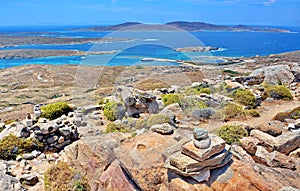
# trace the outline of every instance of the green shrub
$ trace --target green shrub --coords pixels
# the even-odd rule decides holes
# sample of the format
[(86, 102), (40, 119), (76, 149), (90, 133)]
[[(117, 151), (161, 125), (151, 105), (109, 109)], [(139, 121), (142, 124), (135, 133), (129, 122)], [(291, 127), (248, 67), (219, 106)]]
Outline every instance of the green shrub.
[(166, 104), (166, 106), (174, 103), (178, 103), (180, 106), (181, 104), (180, 96), (177, 94), (165, 94), (164, 96), (163, 94), (162, 100), (164, 104), (165, 106)]
[(7, 160), (12, 160), (16, 159), (17, 155), (18, 155), (31, 152), (34, 150), (42, 150), (44, 146), (43, 145), (42, 143), (36, 140), (30, 139), (19, 138), (14, 135), (9, 135), (5, 137), (0, 141), (0, 159)]
[(277, 114), (276, 115), (274, 118), (274, 120), (276, 120), (284, 122), (286, 118), (287, 119), (300, 119), (300, 107), (298, 107), (289, 112), (280, 112)]
[(60, 162), (55, 165), (49, 168), (44, 174), (44, 185), (45, 191), (59, 191), (63, 190), (68, 191), (89, 191), (91, 190), (89, 186), (88, 182), (85, 177), (81, 176), (79, 172), (70, 167), (65, 163), (61, 162)]
[(242, 107), (243, 106), (241, 106), (234, 104), (228, 104), (225, 108), (225, 115), (224, 120), (227, 121), (230, 119), (237, 118), (242, 118), (246, 117), (246, 115)]
[(275, 99), (292, 100), (293, 98), (293, 97), (291, 93), (285, 86), (279, 85), (265, 85), (265, 89), (262, 95), (262, 98), (265, 99), (268, 97), (271, 97)]
[(5, 128), (5, 126), (1, 127), (0, 128), (0, 134)]
[(98, 103), (98, 105), (102, 105), (107, 103), (108, 102), (110, 101), (107, 99), (101, 99)]
[(8, 125), (13, 123), (17, 121), (13, 119), (9, 119), (11, 120), (6, 120), (4, 123), (6, 124), (4, 125)]
[(217, 130), (217, 135), (226, 141), (226, 143), (231, 144), (236, 143), (240, 144), (240, 139), (246, 136), (248, 136), (247, 132), (243, 127), (234, 125), (226, 125), (224, 126), (223, 126)]
[(112, 122), (108, 124), (105, 130), (105, 133), (118, 132), (124, 133), (128, 133), (129, 131), (128, 127), (126, 125), (122, 124), (117, 124), (113, 122)]
[(168, 123), (170, 122), (170, 119), (168, 115), (164, 114), (154, 114), (156, 115), (152, 115), (147, 121), (147, 126), (150, 127), (155, 124), (159, 124)]
[(210, 88), (202, 88), (199, 90), (199, 94), (203, 93), (210, 94), (211, 93)]
[(111, 121), (115, 121), (115, 120), (123, 118), (125, 115), (125, 108), (123, 104), (119, 102), (114, 101), (110, 101), (106, 103), (104, 107), (104, 115), (107, 119)]
[(53, 120), (63, 115), (64, 114), (66, 115), (73, 110), (71, 108), (67, 103), (63, 102), (57, 102), (55, 103), (49, 104), (41, 108), (42, 112), (41, 118), (42, 117), (46, 118), (52, 120)]
[(231, 96), (234, 100), (234, 102), (236, 102), (245, 106), (247, 106), (254, 107), (256, 102), (256, 99), (254, 95), (250, 90), (240, 89), (238, 90), (233, 92)]
[(256, 110), (255, 109), (251, 109), (251, 110), (246, 111), (246, 114), (249, 116), (256, 117), (260, 117), (260, 113)]

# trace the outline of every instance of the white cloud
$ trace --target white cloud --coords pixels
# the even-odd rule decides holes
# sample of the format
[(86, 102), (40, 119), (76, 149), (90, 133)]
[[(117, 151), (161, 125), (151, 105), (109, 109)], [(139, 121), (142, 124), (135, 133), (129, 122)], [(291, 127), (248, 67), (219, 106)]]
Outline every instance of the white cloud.
[(277, 0), (270, 0), (262, 3), (266, 6), (269, 6), (275, 3), (276, 3)]

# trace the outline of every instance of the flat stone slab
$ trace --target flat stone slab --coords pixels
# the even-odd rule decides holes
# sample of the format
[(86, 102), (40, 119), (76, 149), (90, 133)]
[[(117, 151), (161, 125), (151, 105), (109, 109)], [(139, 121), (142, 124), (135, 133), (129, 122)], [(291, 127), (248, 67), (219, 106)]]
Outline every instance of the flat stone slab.
[(190, 142), (182, 146), (182, 154), (184, 154), (198, 161), (204, 161), (214, 155), (223, 151), (225, 147), (225, 141), (219, 137), (214, 135), (209, 135), (209, 137), (211, 140), (211, 144), (209, 148), (205, 149), (199, 149), (194, 145), (193, 141)]
[(221, 153), (214, 155), (208, 159), (204, 161), (200, 162), (191, 158), (190, 157), (179, 152), (171, 156), (167, 160), (168, 163), (173, 166), (184, 172), (190, 173), (191, 172), (196, 172), (208, 167), (211, 169), (213, 169), (215, 165), (216, 166), (220, 165), (226, 156), (229, 155), (230, 149), (229, 145), (228, 147), (224, 149)]
[[(195, 167), (192, 172), (186, 172), (182, 171), (174, 166), (170, 164), (170, 160), (167, 160), (164, 166), (164, 167), (169, 169), (180, 175), (187, 177), (191, 177), (195, 176), (196, 177), (204, 173), (208, 170), (219, 168), (224, 166), (230, 162), (232, 157), (232, 154), (230, 153), (228, 153), (223, 159), (220, 163), (213, 166), (207, 166), (201, 169), (202, 170), (195, 171), (193, 171), (197, 169)], [(198, 181), (197, 178), (196, 180)]]
[(275, 150), (276, 150), (284, 154), (288, 154), (299, 147), (300, 147), (300, 132), (291, 132), (280, 135), (276, 138), (275, 143)]

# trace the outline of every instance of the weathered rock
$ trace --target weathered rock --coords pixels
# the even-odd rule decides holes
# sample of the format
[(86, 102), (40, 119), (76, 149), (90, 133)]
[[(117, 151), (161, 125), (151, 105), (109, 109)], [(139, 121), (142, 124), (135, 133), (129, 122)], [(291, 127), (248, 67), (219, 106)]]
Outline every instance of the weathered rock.
[(167, 170), (163, 168), (164, 164), (164, 159), (163, 154), (167, 157), (167, 150), (171, 147), (177, 143), (171, 136), (165, 136), (155, 133), (145, 134), (135, 137), (128, 142), (123, 145), (115, 150), (116, 156), (120, 163), (123, 168), (135, 183), (143, 190), (148, 191), (152, 191), (159, 190), (161, 184), (163, 180), (163, 176)]
[(105, 134), (94, 136), (84, 137), (78, 141), (64, 148), (64, 152), (60, 156), (59, 160), (67, 163), (71, 165), (83, 174), (85, 174), (87, 179), (88, 179), (91, 190), (96, 190), (101, 189), (101, 185), (99, 185), (99, 182), (101, 175), (111, 163), (115, 160), (115, 156), (113, 150), (115, 148), (119, 147), (121, 143), (126, 137), (122, 134), (116, 133), (110, 134)]
[(278, 81), (285, 84), (289, 84), (294, 81), (295, 77), (291, 71), (290, 67), (287, 65), (277, 65), (273, 66), (270, 66), (258, 69), (254, 71), (249, 75), (252, 76), (264, 76), (264, 82), (274, 84), (278, 84)]
[(59, 129), (60, 134), (64, 137), (69, 137), (72, 131), (72, 128), (70, 127), (64, 127)]
[(124, 173), (117, 160), (115, 160), (108, 168), (107, 170), (103, 172), (100, 178), (100, 183), (102, 187), (106, 190), (125, 191), (135, 191), (136, 189), (133, 183), (129, 180), (128, 179), (125, 173)]
[(225, 141), (222, 139), (214, 135), (209, 135), (209, 137), (211, 140), (211, 145), (209, 148), (205, 149), (197, 149), (192, 141), (182, 146), (182, 153), (193, 158), (194, 159), (198, 161), (203, 161), (209, 158), (213, 155), (221, 152), (225, 147)]
[(199, 149), (205, 149), (209, 148), (211, 144), (211, 139), (209, 138), (205, 138), (207, 139), (201, 140), (199, 141), (194, 139), (193, 142), (195, 147)]
[(180, 118), (181, 117), (183, 113), (182, 109), (178, 103), (173, 103), (175, 104), (171, 104), (165, 107), (160, 113), (165, 114), (167, 114), (169, 116), (170, 120), (170, 121), (175, 122), (176, 120), (176, 118)]
[(208, 138), (208, 131), (206, 129), (202, 128), (195, 128), (193, 131), (193, 135), (194, 139), (198, 140), (201, 141), (199, 140), (204, 140)]
[(26, 153), (22, 155), (22, 158), (26, 160), (32, 160), (34, 157), (32, 153)]
[(295, 188), (291, 186), (287, 187), (284, 187), (278, 190), (279, 191), (300, 191), (300, 189)]
[(175, 171), (176, 172), (184, 176), (189, 176), (201, 174), (202, 169), (203, 170), (208, 170), (220, 167), (225, 165), (229, 162), (231, 158), (231, 154), (229, 152), (230, 148), (228, 147), (218, 154), (213, 156), (206, 160), (201, 162), (195, 160), (186, 155), (185, 155), (180, 152), (176, 153), (168, 158), (166, 162), (165, 167)]
[(241, 142), (242, 148), (246, 150), (249, 154), (254, 155), (256, 153), (257, 147), (257, 146), (260, 142), (257, 138), (253, 137), (244, 137), (240, 140)]
[(291, 67), (291, 71), (295, 77), (296, 82), (297, 81), (300, 81), (300, 66), (297, 64), (293, 64)]
[(241, 147), (237, 145), (232, 145), (231, 147), (231, 151), (233, 155), (234, 156), (238, 159), (242, 161), (248, 162), (251, 163), (255, 163), (255, 162), (249, 154)]
[(295, 150), (289, 154), (290, 157), (299, 158), (300, 158), (300, 148), (299, 148)]
[(256, 129), (269, 134), (276, 137), (277, 136), (281, 135), (282, 133), (282, 129), (280, 129), (274, 126), (272, 126), (268, 124), (262, 124), (254, 128)]
[(163, 135), (169, 135), (173, 133), (175, 128), (167, 123), (163, 123), (165, 124), (156, 124), (151, 126), (150, 129), (151, 131), (156, 132)]
[(206, 108), (202, 109), (195, 109), (192, 114), (193, 118), (197, 119), (195, 120), (207, 119), (215, 113), (213, 109), (211, 108)]
[(269, 123), (269, 125), (279, 129), (285, 129), (286, 126), (283, 122), (275, 120), (270, 120), (272, 121), (269, 121), (268, 125)]
[(276, 141), (275, 137), (272, 136), (268, 134), (258, 130), (252, 130), (250, 133), (251, 136), (257, 138), (260, 142), (263, 145), (270, 151), (271, 151), (275, 148), (274, 147)]
[(57, 141), (58, 140), (58, 136), (54, 135), (55, 136), (51, 136), (48, 138), (46, 140), (48, 144), (51, 144)]
[(0, 173), (0, 189), (4, 191), (25, 191), (26, 189), (19, 183), (17, 179), (11, 176), (4, 174)]
[(30, 137), (30, 132), (29, 128), (25, 127), (24, 126), (21, 130), (20, 135), (21, 138), (26, 138)]
[(39, 182), (37, 175), (33, 174), (25, 174), (20, 177), (20, 182), (21, 182), (26, 185), (32, 186), (36, 184), (38, 182)]
[(277, 137), (275, 143), (275, 149), (278, 151), (287, 155), (292, 151), (300, 147), (300, 132), (288, 132), (290, 133), (286, 133)]
[(214, 190), (223, 191), (221, 190), (236, 191), (244, 190), (251, 191), (269, 191), (278, 190), (285, 186), (292, 186), (296, 188), (300, 188), (300, 183), (297, 178), (300, 178), (300, 174), (298, 172), (280, 168), (273, 169), (260, 164), (252, 163), (245, 162), (234, 159), (234, 161), (225, 166), (211, 171), (210, 178), (208, 182), (200, 184), (193, 180), (173, 173), (169, 173), (165, 184), (168, 190), (176, 191), (180, 191), (184, 190), (188, 191), (192, 190), (199, 191), (210, 191)]

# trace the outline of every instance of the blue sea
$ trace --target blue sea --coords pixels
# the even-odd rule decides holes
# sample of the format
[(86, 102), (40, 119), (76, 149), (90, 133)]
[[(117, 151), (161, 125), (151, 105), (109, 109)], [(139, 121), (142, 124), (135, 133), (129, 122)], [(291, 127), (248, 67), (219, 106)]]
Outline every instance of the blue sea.
[[(66, 45), (48, 45), (40, 44), (34, 45), (30, 44), (17, 46), (5, 47), (0, 47), (0, 50), (31, 49), (58, 50), (77, 50), (89, 52), (98, 51), (118, 50), (116, 54), (95, 55), (85, 56), (69, 56), (21, 59), (0, 59), (0, 69), (29, 64), (51, 64), (55, 65), (70, 64), (103, 65), (111, 66), (136, 65), (144, 64), (149, 65), (179, 65), (175, 62), (159, 62), (159, 61), (145, 62), (141, 61), (145, 58), (161, 58), (175, 60), (202, 60), (208, 63), (213, 63), (222, 62), (218, 58), (219, 56), (230, 57), (242, 57), (240, 56), (250, 57), (258, 55), (262, 56), (300, 50), (300, 27), (280, 27), (292, 31), (292, 33), (254, 32), (222, 32), (218, 31), (184, 32), (168, 32), (164, 31), (120, 33), (114, 32), (98, 32), (83, 30), (75, 30), (70, 28), (83, 28), (88, 26), (72, 26), (48, 27), (0, 27), (0, 35), (17, 36), (37, 36), (60, 37), (85, 38), (129, 38), (134, 40), (120, 42), (96, 44), (90, 43)], [(201, 53), (197, 52), (189, 52), (181, 53), (173, 50), (180, 47), (197, 46), (201, 45), (221, 48), (217, 51)]]

